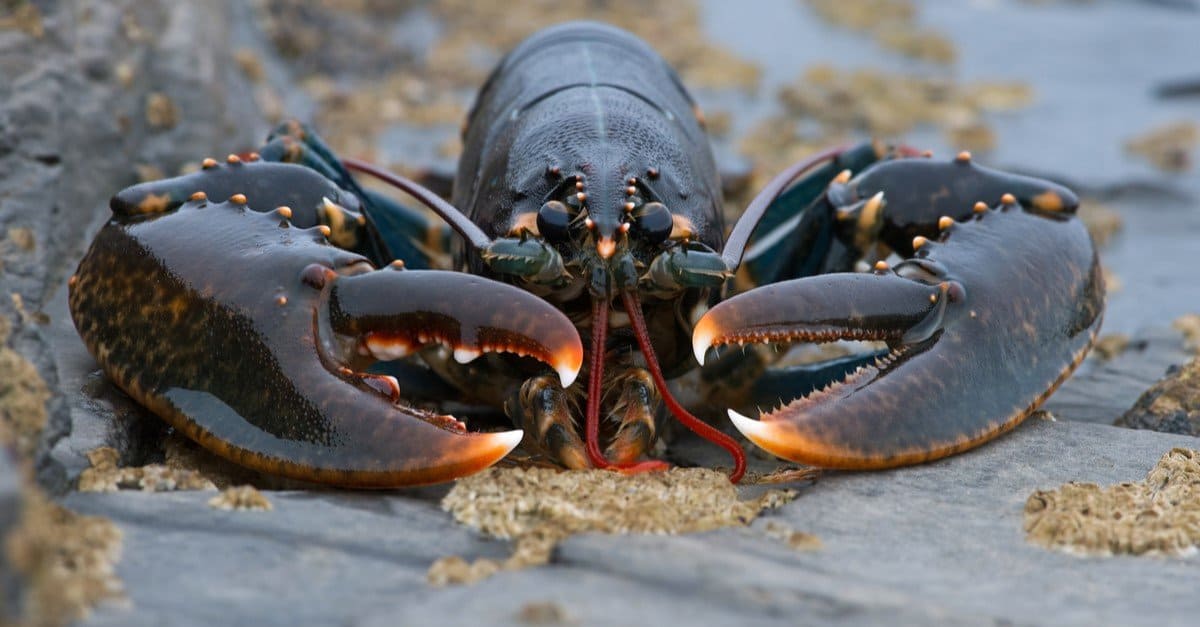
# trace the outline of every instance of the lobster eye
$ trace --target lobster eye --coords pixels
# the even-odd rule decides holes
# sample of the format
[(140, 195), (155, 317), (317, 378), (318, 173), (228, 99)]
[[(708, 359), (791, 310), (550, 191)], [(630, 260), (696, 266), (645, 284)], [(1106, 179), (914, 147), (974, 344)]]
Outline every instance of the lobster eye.
[(567, 240), (569, 236), (569, 227), (571, 219), (566, 205), (560, 201), (552, 200), (547, 202), (539, 209), (536, 220), (539, 233), (548, 240), (561, 242)]
[(651, 202), (643, 205), (633, 213), (634, 221), (632, 229), (638, 236), (652, 244), (657, 244), (667, 239), (673, 229), (673, 218), (671, 213), (665, 205), (659, 202)]

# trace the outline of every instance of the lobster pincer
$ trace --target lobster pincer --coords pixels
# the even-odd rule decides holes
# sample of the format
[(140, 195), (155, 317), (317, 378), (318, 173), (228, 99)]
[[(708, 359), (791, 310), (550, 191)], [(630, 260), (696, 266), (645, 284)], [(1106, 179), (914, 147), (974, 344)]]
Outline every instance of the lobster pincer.
[[(292, 220), (331, 201), (326, 190), (295, 195), (296, 208), (273, 206), (272, 194), (312, 188), (324, 179), (308, 168), (283, 164), (235, 163), (234, 183), (270, 179), (272, 192), (255, 199), (239, 192), (218, 201), (204, 189), (219, 190), (229, 177), (215, 168), (192, 176), (151, 183), (118, 195), (112, 202), (113, 218), (102, 228), (70, 282), (69, 306), (78, 331), (105, 371), (123, 390), (202, 446), (247, 468), (298, 479), (354, 487), (389, 487), (440, 482), (481, 470), (499, 460), (521, 441), (522, 432), (472, 433), (456, 418), (408, 406), (394, 377), (366, 372), (366, 365), (439, 344), (464, 362), (487, 352), (511, 352), (547, 363), (568, 386), (581, 368), (583, 350), (574, 326), (557, 309), (519, 289), (480, 277), (448, 272), (404, 270), (399, 262), (378, 270), (363, 256), (328, 244), (329, 226), (296, 227)], [(168, 198), (157, 206), (145, 205), (145, 197)]]
[(1077, 203), (1070, 192), (1051, 183), (979, 168), (962, 155), (952, 163), (907, 158), (879, 163), (853, 180), (844, 174), (832, 183), (826, 200), (856, 203), (842, 209), (852, 219), (844, 234), (852, 246), (873, 247), (881, 242), (906, 258), (893, 266), (880, 259), (870, 273), (831, 273), (772, 284), (737, 295), (715, 306), (696, 324), (693, 340), (696, 357), (702, 361), (711, 346), (748, 343), (828, 342), (842, 339), (885, 341), (888, 351), (821, 390), (799, 398), (753, 399), (759, 403), (782, 404), (755, 421), (730, 409), (732, 421), (754, 443), (780, 457), (813, 465), (838, 468), (884, 468), (932, 460), (973, 447), (1015, 427), (1070, 374), (1090, 348), (1100, 323), (1105, 293), (1098, 258), (1084, 225), (1071, 215)]

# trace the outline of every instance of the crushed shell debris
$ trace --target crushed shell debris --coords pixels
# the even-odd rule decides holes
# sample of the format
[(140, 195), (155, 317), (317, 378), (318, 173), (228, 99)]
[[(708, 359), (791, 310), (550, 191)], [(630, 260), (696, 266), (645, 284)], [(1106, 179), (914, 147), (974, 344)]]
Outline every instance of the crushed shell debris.
[(197, 471), (177, 468), (161, 464), (153, 464), (137, 467), (119, 467), (119, 452), (113, 447), (100, 447), (86, 453), (92, 466), (79, 474), (78, 487), (79, 492), (115, 492), (119, 490), (139, 490), (147, 492), (154, 492), (184, 490), (217, 490), (216, 485)]
[[(79, 515), (51, 501), (38, 487), (33, 478), (33, 458), (47, 415), (45, 406), (50, 397), (49, 390), (33, 364), (7, 345), (12, 326), (8, 319), (0, 315), (0, 447), (13, 454), (21, 485), (20, 512), (8, 534), (0, 538), (0, 567), (10, 566), (24, 581), (20, 594), (20, 619), (31, 625), (59, 625), (85, 618), (90, 608), (101, 601), (122, 599), (122, 583), (114, 572), (122, 547), (122, 532), (110, 521), (101, 517)], [(0, 624), (10, 614), (0, 607)]]
[[(442, 502), (442, 508), (450, 512), (456, 521), (491, 537), (514, 540), (514, 552), (504, 561), (484, 559), (469, 562), (457, 556), (440, 559), (429, 568), (428, 581), (434, 585), (475, 582), (501, 571), (548, 564), (556, 544), (572, 534), (593, 532), (615, 534), (679, 534), (747, 526), (765, 510), (776, 508), (796, 498), (794, 491), (771, 489), (757, 497), (740, 501), (737, 489), (721, 471), (699, 468), (675, 468), (665, 472), (628, 475), (599, 470), (566, 472), (547, 468), (493, 468), (459, 481)], [(792, 531), (783, 539), (781, 531), (774, 534), (792, 546)]]
[(1025, 505), (1024, 526), (1029, 543), (1078, 555), (1172, 555), (1193, 553), (1200, 542), (1200, 452), (1177, 447), (1163, 456), (1142, 482), (1117, 484), (1106, 488), (1090, 483), (1068, 483), (1055, 490), (1038, 490), (1029, 497)]
[(208, 505), (215, 509), (235, 511), (272, 511), (273, 507), (270, 501), (254, 487), (249, 485), (229, 487), (208, 501)]

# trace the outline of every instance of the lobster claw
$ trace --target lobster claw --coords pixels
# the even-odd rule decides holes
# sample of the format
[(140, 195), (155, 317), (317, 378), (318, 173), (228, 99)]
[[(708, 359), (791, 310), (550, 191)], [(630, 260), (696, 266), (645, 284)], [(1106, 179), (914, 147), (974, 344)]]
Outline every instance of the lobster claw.
[[(394, 378), (361, 371), (362, 362), (393, 358), (426, 344), (444, 344), (463, 362), (487, 351), (517, 352), (547, 362), (568, 385), (582, 367), (582, 343), (569, 319), (542, 300), (507, 284), (451, 272), (374, 269), (363, 257), (328, 244), (329, 227), (298, 228), (291, 221), (299, 212), (286, 207), (255, 212), (244, 194), (234, 194), (229, 202), (210, 202), (201, 189), (180, 204), (127, 216), (120, 198), (114, 201), (114, 216), (97, 235), (70, 284), (70, 310), (82, 339), (115, 383), (178, 430), (216, 454), (259, 472), (336, 485), (379, 488), (435, 483), (470, 474), (495, 463), (520, 442), (523, 432), (469, 433), (459, 420), (407, 405)], [(298, 206), (312, 206), (314, 199), (306, 196)]]
[(438, 342), (453, 350), (455, 359), (465, 364), (486, 352), (505, 352), (538, 359), (555, 370), (564, 389), (573, 383), (582, 365), (583, 351), (579, 336), (569, 319), (550, 304), (510, 285), (478, 276), (434, 270), (402, 271), (402, 265), (392, 265), (389, 269), (336, 278), (330, 289), (328, 313), (332, 331), (339, 335), (352, 335), (360, 340), (360, 352), (385, 361), (406, 356), (423, 345)]
[(370, 461), (376, 454), (391, 460), (392, 469), (381, 476), (387, 484), (416, 484), (444, 481), (480, 470), (495, 463), (520, 442), (523, 432), (469, 433), (455, 418), (404, 406), (397, 383), (389, 377), (354, 372), (346, 366), (358, 357), (380, 360), (396, 359), (435, 342), (449, 348), (459, 362), (468, 362), (487, 352), (507, 352), (538, 359), (554, 368), (565, 388), (574, 381), (582, 364), (583, 352), (579, 336), (568, 319), (549, 304), (514, 287), (476, 276), (440, 271), (404, 271), (397, 265), (387, 269), (345, 276), (316, 265), (304, 270), (309, 284), (320, 282), (317, 273), (330, 280), (324, 306), (318, 309), (318, 350), (330, 360), (329, 368), (344, 382), (364, 388), (363, 406), (378, 406), (378, 418), (368, 412), (347, 412), (342, 426), (358, 441), (343, 448), (352, 456)]
[(779, 457), (816, 466), (861, 469), (893, 467), (936, 459), (974, 447), (1011, 429), (1032, 412), (1080, 363), (1099, 329), (1105, 295), (1097, 257), (1084, 226), (1068, 215), (1026, 211), (1014, 203), (975, 213), (963, 223), (944, 219), (940, 241), (915, 238), (915, 256), (892, 268), (881, 262), (873, 273), (841, 273), (804, 278), (757, 288), (716, 305), (697, 323), (692, 341), (699, 360), (711, 345), (751, 342), (825, 342), (842, 339), (881, 340), (889, 344), (889, 353), (824, 389), (799, 399), (782, 399), (783, 406), (754, 420), (729, 411), (734, 424), (754, 443)]

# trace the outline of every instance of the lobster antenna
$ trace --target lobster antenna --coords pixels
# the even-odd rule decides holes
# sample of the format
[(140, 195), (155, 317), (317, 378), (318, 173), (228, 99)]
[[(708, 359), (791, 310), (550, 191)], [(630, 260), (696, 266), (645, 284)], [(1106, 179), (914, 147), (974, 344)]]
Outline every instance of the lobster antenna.
[(688, 412), (673, 396), (668, 388), (649, 337), (637, 294), (632, 290), (623, 290), (621, 293), (625, 308), (629, 316), (639, 345), (653, 379), (669, 411), (686, 427), (701, 437), (728, 451), (733, 458), (734, 468), (729, 477), (731, 482), (736, 483), (740, 481), (746, 471), (746, 461), (744, 452), (741, 447), (734, 439)]
[(592, 342), (591, 346), (585, 424), (585, 436), (586, 448), (589, 459), (595, 468), (617, 470), (629, 474), (664, 470), (670, 467), (663, 461), (653, 460), (628, 464), (614, 464), (608, 461), (599, 446), (599, 428), (600, 406), (603, 394), (602, 384), (605, 359), (605, 342), (607, 333), (609, 301), (605, 298), (593, 296)]
[(492, 243), (492, 239), (478, 226), (458, 209), (427, 188), (405, 177), (381, 168), (368, 162), (352, 158), (341, 158), (342, 162), (348, 169), (373, 176), (407, 193), (434, 212), (444, 220), (476, 249), (484, 249)]
[(609, 303), (603, 298), (593, 295), (592, 304), (592, 332), (585, 420), (585, 438), (587, 454), (594, 467), (601, 468), (610, 468), (611, 464), (604, 455), (599, 446), (599, 416), (602, 391), (602, 383), (605, 360), (605, 345), (608, 322), (608, 311)]
[(730, 270), (734, 270), (739, 266), (751, 235), (770, 205), (801, 175), (824, 162), (837, 157), (849, 148), (844, 145), (820, 152), (789, 167), (774, 177), (752, 200), (735, 224), (726, 241), (722, 254), (722, 258)]

